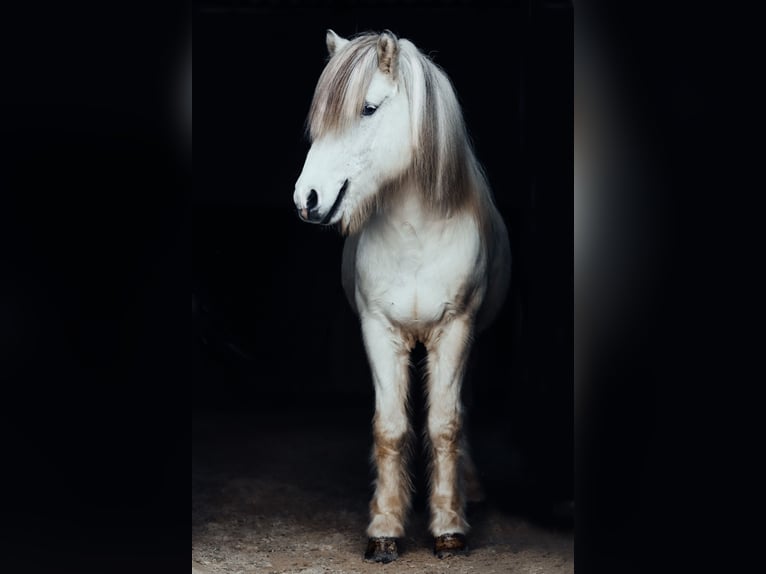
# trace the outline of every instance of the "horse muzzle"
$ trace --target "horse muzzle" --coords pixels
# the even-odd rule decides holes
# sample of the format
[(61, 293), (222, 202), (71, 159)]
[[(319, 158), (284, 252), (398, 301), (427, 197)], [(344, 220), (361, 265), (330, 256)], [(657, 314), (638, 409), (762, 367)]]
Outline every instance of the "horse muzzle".
[(304, 198), (296, 198), (296, 208), (299, 216), (303, 221), (323, 225), (329, 225), (336, 214), (342, 202), (350, 181), (346, 179), (329, 209), (323, 214), (323, 207), (320, 203), (319, 195), (315, 189), (310, 189)]

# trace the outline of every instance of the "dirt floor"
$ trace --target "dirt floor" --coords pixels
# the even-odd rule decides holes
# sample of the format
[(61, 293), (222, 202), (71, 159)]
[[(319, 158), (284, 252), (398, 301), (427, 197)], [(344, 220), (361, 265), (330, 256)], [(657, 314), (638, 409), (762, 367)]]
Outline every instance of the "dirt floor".
[(192, 573), (322, 574), (335, 573), (402, 572), (487, 574), (505, 572), (534, 573), (574, 573), (572, 530), (543, 528), (501, 510), (489, 499), (479, 507), (470, 509), (468, 518), (473, 528), (469, 535), (470, 555), (439, 560), (432, 553), (425, 506), (422, 500), (414, 506), (399, 560), (387, 565), (368, 563), (362, 557), (366, 544), (367, 505), (370, 493), (369, 432), (349, 432), (349, 426), (302, 421), (303, 425), (273, 417), (213, 417), (196, 415), (193, 421), (192, 492)]

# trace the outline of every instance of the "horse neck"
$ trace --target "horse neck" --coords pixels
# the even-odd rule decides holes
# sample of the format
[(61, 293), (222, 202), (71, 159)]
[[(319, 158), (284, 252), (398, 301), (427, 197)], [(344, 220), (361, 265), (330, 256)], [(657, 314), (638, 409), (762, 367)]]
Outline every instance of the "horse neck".
[(402, 190), (401, 198), (390, 204), (386, 210), (381, 214), (385, 228), (391, 231), (397, 236), (403, 234), (408, 236), (413, 233), (420, 234), (441, 224), (440, 222), (428, 208), (420, 195), (410, 190)]
[[(480, 203), (472, 197), (467, 200), (466, 205), (459, 209), (459, 212), (447, 213), (430, 204), (426, 194), (415, 179), (410, 177), (399, 182), (395, 189), (389, 190), (390, 195), (379, 215), (388, 223), (397, 226), (406, 225), (423, 230), (430, 228), (441, 227), (448, 224), (457, 215), (464, 212), (468, 214), (472, 208)], [(479, 191), (473, 180), (470, 194), (475, 194)]]

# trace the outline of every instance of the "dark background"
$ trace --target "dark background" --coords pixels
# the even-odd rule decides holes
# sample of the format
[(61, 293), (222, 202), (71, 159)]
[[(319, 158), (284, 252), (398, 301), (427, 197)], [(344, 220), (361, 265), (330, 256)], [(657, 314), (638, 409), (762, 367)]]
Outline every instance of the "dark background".
[(0, 533), (6, 570), (36, 572), (169, 572), (181, 546), (188, 565), (188, 491), (179, 492), (178, 484), (188, 482), (188, 415), (182, 424), (175, 418), (188, 393), (188, 307), (180, 305), (180, 295), (188, 293), (191, 168), (190, 149), (182, 149), (174, 80), (190, 44), (190, 15), (177, 5), (107, 5), (95, 3), (7, 5), (0, 21), (0, 150), (0, 443), (3, 489), (0, 498), (3, 518)]
[[(193, 201), (193, 405), (197, 412), (251, 413), (283, 411), (288, 418), (305, 409), (329, 419), (345, 421), (349, 432), (370, 434), (373, 392), (357, 320), (350, 310), (340, 284), (341, 237), (336, 232), (301, 223), (295, 214), (291, 195), (309, 146), (303, 130), (314, 87), (326, 60), (325, 31), (330, 27), (343, 36), (386, 28), (410, 40), (442, 66), (453, 81), (480, 161), (485, 165), (499, 209), (509, 229), (513, 256), (512, 286), (501, 316), (478, 340), (469, 378), (469, 422), (477, 460), (490, 492), (511, 510), (547, 523), (572, 524), (565, 503), (573, 497), (573, 406), (572, 119), (572, 9), (566, 2), (527, 2), (501, 4), (493, 2), (290, 3), (206, 2), (195, 17), (197, 139)], [(413, 396), (418, 406), (420, 382), (415, 378)]]

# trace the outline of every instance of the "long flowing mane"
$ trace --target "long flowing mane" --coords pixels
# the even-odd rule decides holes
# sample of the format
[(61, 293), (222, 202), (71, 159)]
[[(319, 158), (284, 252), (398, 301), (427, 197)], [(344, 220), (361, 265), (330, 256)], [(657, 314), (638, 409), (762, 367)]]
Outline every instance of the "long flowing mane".
[[(492, 195), (485, 175), (474, 154), (453, 85), (443, 70), (408, 40), (400, 38), (398, 68), (402, 86), (409, 102), (412, 121), (413, 160), (407, 171), (385, 185), (372, 204), (364, 207), (356, 219), (365, 220), (370, 211), (377, 209), (404, 180), (415, 182), (430, 208), (448, 217), (457, 210), (469, 209), (473, 211), (482, 228), (488, 224), (488, 208), (492, 203)], [(318, 81), (308, 117), (308, 135), (312, 141), (330, 133), (340, 133), (357, 121), (369, 86), (377, 67), (376, 47), (378, 34), (368, 32), (357, 36), (330, 58)]]

